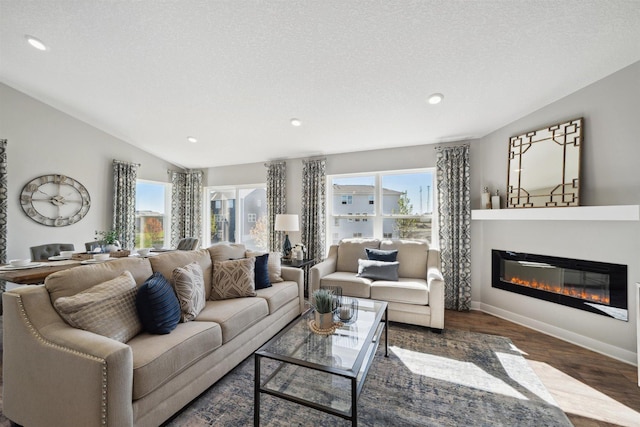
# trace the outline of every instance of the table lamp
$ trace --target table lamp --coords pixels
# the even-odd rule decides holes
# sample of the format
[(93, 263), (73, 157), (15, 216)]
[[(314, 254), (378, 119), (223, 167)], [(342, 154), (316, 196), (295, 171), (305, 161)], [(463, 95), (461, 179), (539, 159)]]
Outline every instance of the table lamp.
[(277, 214), (276, 216), (274, 228), (275, 231), (285, 231), (285, 240), (283, 244), (283, 258), (289, 259), (291, 255), (291, 251), (292, 247), (287, 233), (293, 231), (299, 231), (299, 220), (297, 214)]

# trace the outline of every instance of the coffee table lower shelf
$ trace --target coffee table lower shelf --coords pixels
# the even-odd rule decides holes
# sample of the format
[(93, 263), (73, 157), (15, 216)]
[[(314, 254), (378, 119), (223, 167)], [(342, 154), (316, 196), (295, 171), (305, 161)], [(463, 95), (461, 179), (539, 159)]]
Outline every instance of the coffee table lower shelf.
[[(370, 330), (355, 337), (348, 331), (343, 333), (340, 328), (330, 337), (321, 337), (312, 333), (304, 340), (292, 340), (291, 356), (269, 352), (270, 343), (277, 340), (287, 340), (287, 333), (292, 327), (301, 330), (300, 322), (306, 323), (308, 315), (297, 319), (274, 338), (254, 353), (255, 373), (254, 414), (254, 426), (260, 426), (260, 401), (262, 393), (276, 397), (339, 417), (350, 420), (353, 426), (357, 426), (357, 402), (376, 352), (383, 332), (385, 332), (385, 356), (388, 356), (388, 323), (386, 302), (382, 305), (374, 323), (369, 324)], [(324, 345), (334, 345), (346, 344), (346, 355), (354, 357), (353, 370), (341, 368), (339, 363), (329, 361), (323, 363), (310, 357), (300, 357), (300, 353), (305, 354), (308, 350), (302, 346), (313, 348), (318, 343), (322, 344), (322, 340), (327, 340)], [(348, 355), (349, 340), (366, 340), (360, 343), (356, 353)], [(263, 381), (262, 374), (266, 375)]]

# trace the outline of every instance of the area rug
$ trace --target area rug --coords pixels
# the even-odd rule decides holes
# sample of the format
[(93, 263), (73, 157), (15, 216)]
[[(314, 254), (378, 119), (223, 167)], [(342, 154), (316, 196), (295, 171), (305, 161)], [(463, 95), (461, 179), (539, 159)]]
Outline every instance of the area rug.
[[(365, 426), (572, 426), (570, 422), (517, 349), (508, 338), (448, 329), (441, 334), (433, 333), (424, 328), (392, 323), (389, 332), (389, 357), (384, 357), (384, 340), (380, 344), (358, 403), (358, 425)], [(244, 361), (165, 424), (164, 427), (233, 426), (249, 426), (253, 424), (253, 401), (254, 361), (252, 355)], [(348, 426), (349, 421), (263, 394), (261, 402), (261, 426)], [(0, 427), (9, 426), (9, 421), (0, 413)]]
[[(389, 332), (389, 357), (384, 358), (384, 340), (380, 345), (358, 402), (358, 425), (365, 426), (572, 426), (570, 422), (517, 349), (508, 338), (448, 329), (441, 334), (435, 334), (423, 328), (393, 323)], [(254, 359), (250, 356), (237, 367), (168, 422), (164, 427), (233, 426), (248, 426), (253, 424), (253, 401)], [(261, 426), (348, 426), (349, 421), (264, 394), (261, 399)]]

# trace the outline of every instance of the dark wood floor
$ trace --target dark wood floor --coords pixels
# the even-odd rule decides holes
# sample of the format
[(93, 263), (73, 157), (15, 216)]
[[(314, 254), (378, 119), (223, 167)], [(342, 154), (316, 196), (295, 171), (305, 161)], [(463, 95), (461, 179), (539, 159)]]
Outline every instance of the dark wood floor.
[(508, 337), (521, 352), (574, 425), (578, 427), (607, 426), (640, 426), (640, 392), (636, 367), (491, 315), (477, 311), (461, 312), (447, 310), (445, 316), (445, 328), (451, 328), (504, 336)]

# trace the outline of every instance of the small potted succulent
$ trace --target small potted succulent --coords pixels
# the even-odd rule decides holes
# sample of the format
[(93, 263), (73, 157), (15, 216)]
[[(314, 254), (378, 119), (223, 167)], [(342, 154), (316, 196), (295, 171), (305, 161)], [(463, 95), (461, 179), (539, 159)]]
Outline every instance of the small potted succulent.
[(327, 329), (333, 326), (333, 312), (335, 308), (335, 300), (333, 291), (326, 289), (319, 289), (313, 292), (311, 304), (315, 310), (315, 323), (317, 328), (322, 329)]

